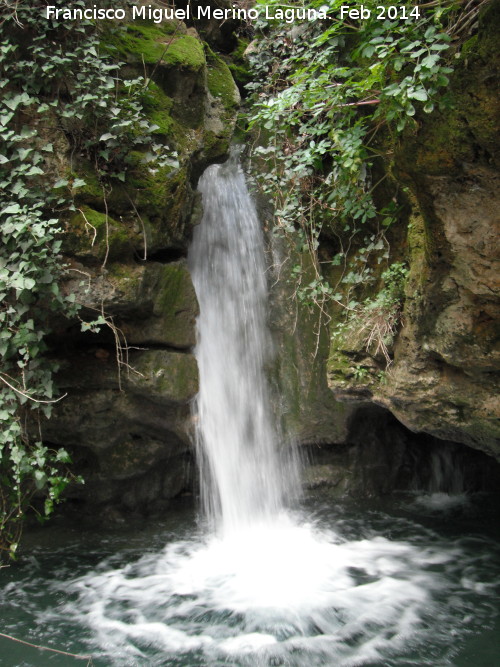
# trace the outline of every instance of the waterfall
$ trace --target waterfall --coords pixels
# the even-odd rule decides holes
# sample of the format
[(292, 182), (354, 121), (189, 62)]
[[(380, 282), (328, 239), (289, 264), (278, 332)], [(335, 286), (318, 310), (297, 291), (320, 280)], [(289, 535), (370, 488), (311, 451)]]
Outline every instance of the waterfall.
[(430, 447), (424, 447), (413, 452), (413, 476), (409, 484), (409, 488), (416, 493), (436, 494), (457, 496), (462, 495), (468, 490), (466, 481), (465, 470), (466, 463), (463, 450), (460, 446), (444, 442), (436, 442)]
[(200, 388), (195, 407), (197, 423), (197, 457), (200, 469), (202, 503), (206, 513), (218, 531), (224, 534), (277, 515), (288, 500), (297, 490), (297, 468), (293, 463), (292, 447), (278, 449), (279, 437), (270, 408), (271, 401), (265, 375), (265, 367), (272, 344), (267, 326), (267, 291), (264, 240), (254, 204), (248, 192), (243, 172), (234, 153), (226, 164), (209, 166), (199, 181), (199, 190), (202, 194), (204, 214), (200, 225), (196, 228), (188, 259), (200, 308), (197, 326), (198, 343), (195, 350), (200, 374)]
[(465, 489), (464, 478), (460, 457), (456, 455), (453, 447), (445, 444), (440, 447), (436, 447), (431, 451), (430, 468), (430, 478), (428, 486), (431, 493), (443, 492), (450, 494), (459, 494), (463, 493)]

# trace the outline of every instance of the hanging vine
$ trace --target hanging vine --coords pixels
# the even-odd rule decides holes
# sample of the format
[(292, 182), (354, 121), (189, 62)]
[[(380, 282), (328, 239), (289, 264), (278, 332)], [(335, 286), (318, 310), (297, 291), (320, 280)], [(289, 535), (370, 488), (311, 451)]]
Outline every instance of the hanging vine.
[[(249, 56), (255, 73), (255, 82), (247, 86), (252, 90), (250, 126), (257, 137), (253, 153), (254, 159), (266, 162), (265, 176), (259, 177), (261, 188), (275, 204), (274, 233), (285, 235), (299, 252), (308, 254), (307, 266), (313, 268), (313, 279), (299, 263), (291, 270), (297, 285), (296, 295), (305, 304), (325, 310), (329, 301), (341, 305), (351, 320), (356, 311), (365, 309), (356, 298), (356, 287), (374, 282), (381, 262), (388, 266), (391, 254), (385, 231), (398, 220), (399, 203), (396, 189), (381, 206), (375, 194), (388, 175), (375, 170), (375, 165), (388, 158), (402, 131), (417, 125), (416, 112), (429, 113), (446, 102), (445, 90), (452, 70), (447, 56), (451, 39), (445, 28), (458, 19), (453, 3), (408, 3), (404, 14), (408, 19), (377, 19), (376, 3), (365, 3), (373, 11), (366, 20), (340, 19), (342, 1), (306, 2), (308, 8), (328, 7), (326, 20), (306, 21), (289, 24), (261, 19), (258, 23), (256, 42)], [(320, 258), (319, 249), (324, 236), (334, 237), (339, 251), (327, 261)], [(340, 278), (332, 285), (325, 277), (331, 267), (342, 267)], [(267, 6), (278, 6), (279, 2), (272, 0)]]
[[(54, 403), (65, 398), (58, 395), (53, 376), (57, 368), (48, 355), (47, 338), (55, 315), (74, 319), (79, 308), (74, 294), (65, 294), (60, 285), (66, 269), (61, 253), (65, 219), (75, 210), (74, 195), (86, 182), (72, 174), (57, 176), (51, 166), (59, 148), (55, 143), (59, 140), (74, 153), (84, 153), (93, 165), (105, 197), (114, 180), (124, 181), (128, 167), (127, 156), (132, 148), (154, 144), (153, 133), (156, 128), (147, 120), (144, 109), (149, 81), (144, 77), (125, 81), (120, 75), (120, 64), (102, 51), (96, 25), (88, 21), (63, 22), (41, 16), (46, 4), (38, 0), (2, 0), (2, 18), (0, 22), (0, 90), (0, 233), (0, 556), (16, 556), (24, 515), (35, 494), (44, 499), (40, 517), (49, 516), (70, 481), (83, 482), (69, 472), (70, 457), (63, 448), (53, 449), (44, 444), (40, 427), (38, 437), (34, 436), (41, 417), (49, 417)], [(143, 158), (154, 166), (176, 158), (159, 146)], [(101, 312), (94, 322), (82, 322), (82, 330), (95, 330), (102, 325), (113, 325)], [(84, 7), (85, 3), (79, 0), (72, 5)], [(106, 27), (119, 31), (120, 25)]]

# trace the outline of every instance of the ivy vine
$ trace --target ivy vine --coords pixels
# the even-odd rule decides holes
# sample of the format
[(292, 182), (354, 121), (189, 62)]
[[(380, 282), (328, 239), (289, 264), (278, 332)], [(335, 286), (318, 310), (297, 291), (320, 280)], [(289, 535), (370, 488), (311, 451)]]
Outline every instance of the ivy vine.
[[(70, 456), (64, 448), (52, 449), (44, 444), (40, 427), (41, 417), (50, 417), (54, 403), (60, 400), (54, 381), (56, 366), (50, 359), (46, 340), (55, 317), (75, 318), (79, 308), (74, 294), (65, 294), (61, 288), (61, 279), (67, 270), (61, 252), (64, 221), (75, 210), (74, 195), (85, 182), (70, 173), (61, 177), (54, 168), (54, 155), (63, 150), (86, 155), (94, 165), (105, 195), (115, 180), (125, 181), (128, 154), (133, 147), (155, 146), (143, 156), (154, 168), (176, 158), (165, 146), (156, 144), (153, 139), (155, 128), (147, 119), (143, 108), (149, 81), (144, 76), (128, 81), (120, 76), (120, 64), (101, 51), (97, 26), (89, 21), (62, 22), (42, 16), (46, 4), (38, 0), (3, 0), (0, 29), (0, 267), (0, 557), (15, 556), (22, 530), (23, 518), (35, 495), (44, 502), (38, 512), (41, 518), (50, 516), (68, 482), (83, 480), (72, 475), (68, 467)], [(82, 322), (82, 329), (94, 331), (107, 319), (101, 314), (94, 322)], [(120, 30), (120, 25), (106, 25), (107, 30)], [(72, 5), (85, 7), (83, 0), (78, 0)], [(63, 6), (62, 0), (54, 0), (53, 4)]]
[[(314, 272), (313, 279), (297, 264), (293, 270), (299, 299), (310, 306), (317, 304), (324, 313), (328, 301), (342, 305), (349, 318), (358, 307), (356, 287), (376, 281), (379, 270), (373, 268), (390, 261), (390, 250), (385, 231), (399, 218), (398, 191), (390, 192), (381, 206), (376, 190), (387, 177), (375, 168), (378, 161), (388, 159), (402, 132), (414, 125), (417, 112), (429, 113), (447, 101), (442, 92), (448, 84), (452, 70), (447, 53), (451, 43), (446, 28), (453, 14), (452, 4), (424, 3), (416, 13), (414, 4), (406, 3), (408, 20), (377, 20), (376, 2), (364, 3), (372, 10), (370, 18), (363, 20), (340, 19), (341, 0), (311, 1), (304, 4), (310, 8), (327, 7), (328, 20), (295, 22), (293, 25), (261, 18), (257, 25), (256, 41), (250, 57), (256, 80), (248, 86), (252, 93), (250, 126), (258, 137), (253, 153), (255, 159), (265, 162), (265, 177), (257, 177), (263, 190), (275, 203), (274, 232), (289, 238), (299, 252), (308, 254)], [(318, 252), (324, 236), (333, 237), (339, 250), (332, 258), (322, 261)], [(339, 281), (331, 285), (325, 277), (330, 267), (339, 265), (343, 268)], [(279, 0), (258, 0), (258, 4), (280, 6)]]

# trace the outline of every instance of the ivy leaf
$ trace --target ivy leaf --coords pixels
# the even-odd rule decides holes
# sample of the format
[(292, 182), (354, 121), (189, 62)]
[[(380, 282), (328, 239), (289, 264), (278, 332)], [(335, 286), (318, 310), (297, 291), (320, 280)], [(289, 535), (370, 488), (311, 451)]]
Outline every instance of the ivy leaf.
[(36, 166), (33, 166), (29, 168), (25, 173), (26, 176), (40, 175), (44, 173), (42, 169)]
[(408, 97), (419, 101), (427, 101), (428, 99), (428, 95), (424, 88), (420, 88), (422, 89), (417, 89), (408, 93)]
[(53, 186), (54, 189), (62, 187), (67, 186), (69, 185), (69, 181), (67, 179), (61, 178), (63, 179), (59, 179)]
[(24, 289), (32, 290), (35, 286), (36, 285), (36, 281), (34, 279), (27, 277), (25, 278), (24, 279)]
[(22, 147), (18, 149), (19, 157), (23, 162), (26, 158), (27, 158), (29, 154), (33, 152), (33, 149), (31, 148), (22, 148)]
[(0, 214), (14, 214), (18, 213), (22, 210), (21, 209), (20, 205), (16, 203), (17, 204), (12, 204), (8, 206), (1, 211), (0, 210)]
[(43, 470), (35, 470), (34, 473), (35, 485), (38, 490), (42, 489), (45, 485), (47, 481), (47, 476)]
[(67, 451), (65, 449), (61, 448), (62, 449), (59, 449), (56, 455), (56, 461), (66, 463), (71, 463), (71, 458)]
[(4, 104), (14, 111), (21, 105), (25, 105), (26, 106), (30, 104), (34, 101), (27, 93), (23, 92), (9, 99), (4, 99)]
[(0, 115), (0, 124), (5, 127), (6, 127), (9, 122), (13, 118), (14, 114), (13, 112), (9, 112)]

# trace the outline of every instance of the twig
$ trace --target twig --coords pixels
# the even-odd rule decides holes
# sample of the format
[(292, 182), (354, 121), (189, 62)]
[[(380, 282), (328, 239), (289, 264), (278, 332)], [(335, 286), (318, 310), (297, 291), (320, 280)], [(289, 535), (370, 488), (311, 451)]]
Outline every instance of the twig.
[(0, 636), (18, 643), (40, 650), (44, 651), (48, 651), (62, 655), (68, 656), (76, 659), (83, 660), (87, 660), (87, 666), (89, 667), (93, 665), (92, 659), (92, 655), (86, 655), (76, 654), (43, 646), (34, 644), (14, 637), (0, 632)]
[(46, 400), (36, 399), (24, 392), (18, 389), (7, 381), (0, 373), (0, 380), (6, 384), (10, 388), (17, 393), (32, 401), (36, 403), (45, 404), (50, 404), (58, 402), (67, 396), (67, 393), (66, 393), (57, 399), (50, 400)]
[(87, 291), (90, 291), (91, 286), (92, 276), (87, 272), (77, 269), (73, 267), (69, 267), (67, 270), (68, 272), (72, 271), (86, 276), (88, 280), (88, 284)]
[(135, 213), (140, 221), (142, 228), (144, 244), (144, 248), (143, 261), (147, 261), (147, 238), (145, 225), (133, 201), (127, 192), (126, 194), (129, 201), (133, 208)]
[(14, 4), (12, 8), (9, 5), (9, 4), (8, 0), (3, 0), (3, 4), (7, 7), (8, 10), (12, 9), (11, 14), (0, 21), (0, 25), (2, 25), (7, 18), (12, 18), (17, 25), (21, 28), (25, 27), (24, 26), (19, 20), (17, 13), (17, 9), (19, 2), (19, 0), (15, 0)]
[(93, 231), (93, 238), (91, 242), (91, 243), (92, 248), (94, 244), (97, 236), (97, 231), (96, 227), (91, 224), (88, 220), (84, 212), (81, 208), (76, 209), (78, 210), (84, 219), (86, 226), (89, 226)]
[(106, 250), (103, 262), (101, 268), (104, 269), (106, 265), (108, 259), (109, 253), (109, 218), (108, 205), (106, 196), (106, 192), (103, 185), (102, 187), (104, 204), (105, 208), (105, 220), (106, 246)]

